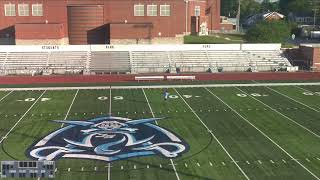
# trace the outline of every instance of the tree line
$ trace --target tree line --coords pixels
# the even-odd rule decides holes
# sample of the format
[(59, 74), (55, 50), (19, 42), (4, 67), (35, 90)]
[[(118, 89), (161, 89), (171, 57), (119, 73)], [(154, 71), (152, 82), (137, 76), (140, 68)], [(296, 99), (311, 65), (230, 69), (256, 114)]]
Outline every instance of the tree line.
[(239, 17), (243, 20), (250, 15), (261, 13), (263, 12), (274, 11), (284, 14), (286, 17), (290, 12), (293, 13), (310, 13), (317, 9), (318, 14), (318, 17), (320, 17), (320, 0), (280, 0), (276, 2), (274, 2), (270, 0), (264, 0), (260, 3), (254, 0), (221, 0), (221, 15), (223, 16), (232, 17), (236, 17), (239, 1), (241, 1), (241, 17)]

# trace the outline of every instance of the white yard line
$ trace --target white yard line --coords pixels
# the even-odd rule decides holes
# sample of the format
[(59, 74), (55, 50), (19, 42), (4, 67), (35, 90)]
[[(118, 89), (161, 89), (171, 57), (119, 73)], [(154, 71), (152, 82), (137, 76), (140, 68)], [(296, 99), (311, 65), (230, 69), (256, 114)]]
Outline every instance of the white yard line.
[(36, 100), (28, 109), (21, 117), (14, 125), (6, 134), (0, 141), (0, 145), (4, 140), (4, 139), (8, 137), (8, 136), (11, 132), (21, 121), (34, 106), (41, 98), (45, 93), (47, 91), (43, 91), (42, 93)]
[[(66, 120), (72, 107), (77, 96), (79, 91), (79, 89), (78, 89), (75, 94), (71, 103), (66, 114), (64, 118), (64, 120)], [(61, 124), (61, 128), (65, 125), (63, 124), (65, 123)]]
[(3, 100), (13, 92), (14, 91), (11, 91), (8, 93), (0, 99), (0, 102)]
[(293, 101), (306, 107), (314, 111), (318, 112), (320, 112), (320, 111), (318, 111), (318, 110), (307, 105), (293, 98), (289, 97), (289, 96), (278, 91), (269, 87), (265, 87), (285, 97)]
[(260, 100), (252, 96), (244, 91), (237, 87), (234, 88), (236, 88), (240, 91), (244, 93), (245, 94), (246, 94), (250, 97), (259, 102), (265, 106), (269, 108), (280, 115), (289, 120), (300, 127), (309, 132), (315, 136), (319, 138), (320, 138), (320, 135), (317, 134), (306, 127), (295, 121), (289, 117), (283, 114), (277, 110), (266, 104)]
[(229, 157), (232, 161), (237, 167), (242, 174), (243, 174), (245, 178), (249, 180), (250, 179), (247, 175), (234, 159), (226, 149), (223, 145), (209, 128), (202, 120), (198, 115), (193, 109), (186, 101), (176, 89), (174, 89), (179, 96), (189, 108), (191, 111), (197, 118), (207, 130), (218, 143)]
[[(155, 117), (155, 116), (152, 108), (150, 104), (147, 96), (143, 88), (142, 87), (142, 91), (144, 95), (150, 110), (153, 117), (154, 119)], [(177, 171), (174, 163), (172, 159), (170, 157), (170, 161), (176, 176), (177, 180), (180, 180), (180, 178)], [(157, 121), (154, 122), (158, 125)]]
[[(112, 90), (110, 85), (109, 96), (109, 116), (111, 116), (112, 112)], [(107, 174), (108, 180), (112, 179), (111, 178), (111, 164), (109, 161), (108, 166), (108, 176)]]
[(108, 180), (112, 179), (110, 178), (111, 176), (110, 177), (111, 169), (111, 165), (112, 164), (108, 163), (108, 173), (107, 177), (108, 175)]
[[(320, 82), (314, 82), (312, 83), (266, 83), (236, 84), (205, 84), (185, 85), (159, 85), (139, 86), (113, 86), (110, 88), (114, 89), (138, 89), (147, 88), (152, 89), (171, 88), (180, 88), (201, 87), (236, 87), (234, 86), (241, 87), (250, 87), (271, 86), (291, 86), (312, 85), (320, 85)], [(109, 86), (88, 86), (86, 87), (46, 87), (26, 88), (0, 88), (0, 91), (17, 91), (36, 90), (80, 90), (101, 89), (103, 90), (108, 89), (111, 87)]]
[(298, 164), (313, 176), (315, 179), (320, 180), (320, 178), (315, 175), (315, 174), (302, 164), (295, 158), (283, 148), (272, 139), (266, 134), (258, 128), (248, 120), (244, 117), (238, 112), (216, 95), (213, 93), (207, 88), (205, 88), (206, 90), (220, 101), (228, 107), (236, 114), (253, 127), (258, 131), (265, 137), (269, 140), (280, 149)]
[(112, 90), (110, 85), (109, 96), (109, 114), (111, 117), (112, 105)]

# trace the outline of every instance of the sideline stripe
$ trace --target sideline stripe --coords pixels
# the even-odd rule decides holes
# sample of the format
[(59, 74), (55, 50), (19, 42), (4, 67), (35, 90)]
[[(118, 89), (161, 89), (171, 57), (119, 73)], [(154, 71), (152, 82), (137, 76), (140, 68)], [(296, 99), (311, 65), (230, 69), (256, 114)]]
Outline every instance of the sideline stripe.
[[(78, 89), (75, 94), (71, 103), (66, 114), (64, 118), (64, 120), (66, 120), (72, 107), (77, 96), (79, 91), (79, 89)], [(64, 125), (64, 122), (61, 126), (61, 129)]]
[(216, 95), (213, 93), (207, 88), (205, 88), (206, 90), (220, 101), (227, 106), (236, 114), (253, 127), (269, 140), (280, 149), (286, 154), (294, 161), (298, 164), (313, 176), (315, 179), (320, 180), (320, 178), (315, 175), (315, 174), (302, 164), (295, 158), (284, 149), (272, 139), (266, 134), (258, 128), (248, 120), (239, 113), (229, 105)]
[(4, 96), (0, 99), (0, 102), (8, 96), (13, 92), (13, 90), (11, 91)]
[(295, 124), (309, 132), (315, 136), (319, 138), (320, 138), (320, 135), (317, 134), (306, 127), (295, 121), (289, 117), (283, 114), (270, 106), (266, 104), (260, 100), (252, 96), (241, 89), (237, 87), (234, 87), (237, 89), (245, 94), (246, 94), (250, 97), (259, 102), (265, 106), (269, 108), (280, 115), (289, 120)]
[(4, 140), (4, 139), (8, 137), (8, 136), (11, 132), (20, 122), (27, 114), (34, 106), (41, 98), (46, 92), (46, 90), (42, 92), (42, 93), (37, 99), (28, 109), (21, 117), (14, 125), (6, 134), (0, 141), (0, 145)]
[[(142, 87), (142, 91), (145, 97), (150, 110), (153, 117), (154, 119), (155, 117), (155, 116), (152, 108), (150, 104), (146, 94), (143, 88)], [(178, 174), (174, 163), (172, 159), (170, 157), (170, 161), (176, 176), (177, 180), (180, 180), (180, 178)], [(155, 121), (156, 125), (158, 125), (157, 121)]]
[[(109, 96), (109, 116), (111, 116), (112, 112), (111, 114), (112, 110), (112, 94), (111, 96), (112, 92), (111, 86), (110, 85)], [(107, 177), (108, 175), (108, 180), (112, 179), (111, 178), (111, 164), (109, 161), (108, 166), (108, 172), (107, 175), (108, 173)]]
[[(312, 83), (268, 83), (240, 84), (205, 84), (185, 85), (159, 85), (139, 86), (113, 86), (110, 88), (115, 89), (138, 89), (147, 88), (151, 89), (170, 88), (185, 88), (206, 87), (236, 87), (234, 86), (241, 87), (250, 87), (271, 86), (287, 86), (316, 85), (320, 85), (320, 82), (314, 82)], [(89, 86), (85, 87), (47, 87), (27, 88), (0, 88), (0, 91), (12, 91), (10, 90), (16, 91), (37, 90), (75, 90), (79, 89), (80, 90), (101, 89), (108, 89), (111, 87), (109, 86)]]
[(202, 124), (208, 131), (212, 136), (218, 143), (229, 157), (234, 163), (240, 171), (244, 176), (246, 179), (250, 180), (250, 179), (247, 175), (234, 159), (229, 153), (226, 149), (218, 139), (208, 127), (197, 114), (193, 109), (186, 101), (176, 89), (174, 87), (174, 89), (176, 92), (180, 97), (193, 113)]
[(320, 111), (316, 110), (316, 109), (309, 106), (299, 101), (294, 99), (294, 98), (289, 97), (289, 96), (282, 93), (269, 87), (265, 87), (285, 97), (291, 100), (304, 106), (307, 107), (312, 110), (318, 112), (320, 112)]

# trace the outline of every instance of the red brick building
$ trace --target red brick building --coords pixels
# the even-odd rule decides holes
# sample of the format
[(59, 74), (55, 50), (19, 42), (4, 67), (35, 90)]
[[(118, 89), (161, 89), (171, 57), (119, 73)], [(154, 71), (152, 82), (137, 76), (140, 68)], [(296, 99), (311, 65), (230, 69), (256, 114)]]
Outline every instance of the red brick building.
[(0, 38), (2, 44), (93, 44), (116, 43), (147, 43), (161, 41), (168, 42), (182, 36), (184, 34), (192, 32), (199, 32), (199, 27), (202, 22), (206, 22), (209, 30), (220, 30), (220, 0), (190, 0), (186, 1), (182, 0), (0, 0)]
[(299, 49), (302, 56), (302, 59), (306, 62), (304, 62), (310, 70), (316, 71), (320, 71), (320, 45), (318, 44), (302, 44)]

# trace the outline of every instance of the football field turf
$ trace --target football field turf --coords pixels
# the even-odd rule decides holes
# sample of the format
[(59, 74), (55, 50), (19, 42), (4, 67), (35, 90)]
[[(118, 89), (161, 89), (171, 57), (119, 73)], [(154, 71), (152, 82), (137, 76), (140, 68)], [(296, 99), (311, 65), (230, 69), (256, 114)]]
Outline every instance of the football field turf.
[(260, 180), (268, 179), (273, 180), (305, 180), (320, 179), (320, 86), (291, 85), (293, 86), (257, 86), (221, 87), (168, 88), (170, 95), (166, 102), (163, 97), (164, 88), (133, 88), (127, 89), (111, 88), (92, 90), (93, 89), (13, 91), (0, 91), (0, 160), (27, 160), (26, 152), (28, 148), (50, 133), (67, 125), (51, 121), (53, 120), (74, 120), (81, 121), (108, 115), (127, 118), (134, 120), (154, 117), (165, 118), (155, 122), (155, 124), (172, 132), (183, 139), (188, 145), (188, 150), (178, 157), (166, 158), (159, 154), (147, 156), (134, 157), (110, 162), (96, 160), (63, 158), (56, 161), (56, 179), (76, 180), (80, 179), (109, 180), (153, 180), (157, 179), (180, 180), (214, 179), (221, 180), (255, 179)]

